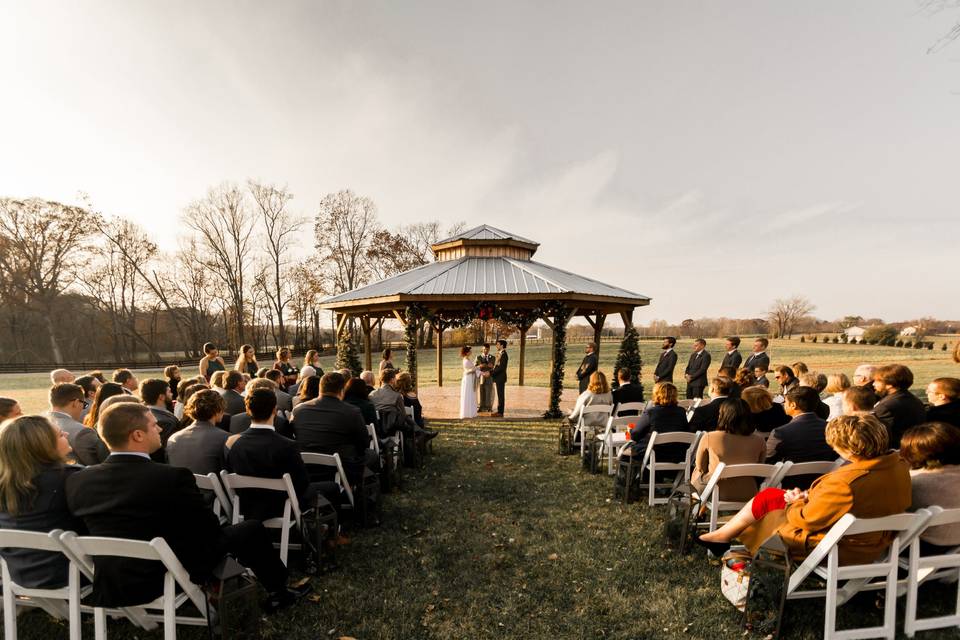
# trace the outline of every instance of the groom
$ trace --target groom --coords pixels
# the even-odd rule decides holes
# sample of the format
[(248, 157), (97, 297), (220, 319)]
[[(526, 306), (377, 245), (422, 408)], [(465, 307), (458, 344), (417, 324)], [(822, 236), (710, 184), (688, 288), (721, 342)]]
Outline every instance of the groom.
[(508, 355), (506, 351), (506, 340), (501, 339), (497, 341), (497, 353), (495, 363), (491, 371), (490, 375), (496, 387), (497, 393), (497, 411), (491, 417), (503, 417), (504, 407), (504, 391), (507, 378)]

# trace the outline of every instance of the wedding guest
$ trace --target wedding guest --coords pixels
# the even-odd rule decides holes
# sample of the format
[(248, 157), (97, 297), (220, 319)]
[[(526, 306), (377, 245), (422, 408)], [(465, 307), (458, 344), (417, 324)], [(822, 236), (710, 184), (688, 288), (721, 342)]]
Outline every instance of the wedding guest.
[[(721, 462), (728, 465), (741, 464), (764, 463), (766, 454), (764, 437), (756, 434), (749, 405), (743, 399), (731, 399), (719, 400), (719, 412), (716, 430), (705, 434), (700, 440), (694, 460), (695, 467), (691, 480), (692, 485), (700, 492), (704, 490), (711, 474)], [(758, 488), (755, 478), (743, 477), (723, 480), (718, 483), (720, 500), (737, 501), (746, 501), (756, 494)]]
[[(689, 432), (685, 410), (678, 405), (678, 391), (676, 386), (668, 382), (659, 382), (654, 385), (651, 402), (629, 430), (630, 446), (624, 451), (624, 455), (642, 457), (646, 451), (651, 433), (655, 431), (659, 433), (670, 432)], [(657, 456), (659, 461), (676, 462), (684, 459), (687, 445), (667, 444), (658, 449)]]
[(174, 409), (174, 414), (180, 422), (180, 428), (185, 427), (192, 423), (192, 419), (185, 415), (185, 407), (191, 396), (197, 392), (209, 388), (205, 383), (200, 383), (194, 382), (191, 384), (181, 384), (179, 389), (178, 400)]
[(828, 376), (827, 383), (825, 391), (830, 394), (823, 402), (830, 408), (828, 419), (829, 420), (844, 414), (843, 405), (844, 392), (852, 386), (850, 380), (845, 373), (835, 373)]
[(385, 437), (381, 432), (379, 422), (375, 405), (369, 398), (370, 391), (368, 386), (361, 378), (351, 378), (347, 383), (345, 388), (343, 401), (359, 409), (366, 425), (373, 424), (380, 437)]
[(76, 377), (73, 373), (66, 369), (56, 369), (50, 372), (51, 385), (54, 385), (62, 383), (73, 383)]
[(179, 366), (175, 365), (171, 365), (164, 368), (163, 375), (169, 386), (173, 398), (178, 398), (179, 387), (182, 378)]
[(703, 338), (699, 338), (694, 341), (693, 352), (690, 357), (685, 372), (685, 379), (687, 384), (686, 391), (686, 395), (687, 399), (702, 398), (704, 390), (707, 385), (707, 374), (711, 361), (711, 355), (705, 350), (706, 342)]
[(706, 404), (702, 404), (693, 411), (689, 421), (689, 431), (713, 431), (717, 425), (722, 401), (731, 396), (734, 383), (729, 377), (714, 377), (711, 382), (709, 393), (710, 400)]
[(756, 379), (756, 384), (761, 387), (765, 389), (769, 389), (770, 383), (767, 377), (768, 370), (764, 367), (758, 366), (753, 369), (754, 375)]
[(392, 361), (392, 349), (386, 347), (383, 351), (381, 360), (379, 364), (377, 379), (382, 378), (383, 372), (388, 369), (396, 369)]
[(911, 427), (924, 422), (926, 411), (921, 400), (908, 391), (915, 380), (912, 371), (905, 366), (897, 364), (888, 364), (877, 369), (874, 374), (874, 389), (880, 399), (874, 407), (874, 413), (881, 422), (888, 427), (891, 446), (898, 449), (902, 434)]
[(782, 365), (774, 368), (775, 373), (774, 377), (780, 386), (780, 395), (784, 396), (792, 390), (799, 386), (799, 381), (795, 376), (791, 367)]
[(773, 430), (767, 440), (767, 452), (768, 462), (773, 463), (780, 461), (804, 462), (834, 460), (835, 456), (825, 437), (826, 421), (817, 416), (814, 411), (820, 398), (815, 390), (809, 387), (798, 387), (788, 393), (783, 404), (784, 410), (791, 418), (790, 422)]
[(211, 388), (219, 390), (224, 390), (224, 380), (227, 374), (226, 370), (221, 370), (213, 373), (209, 381), (209, 384)]
[(140, 386), (140, 396), (144, 405), (150, 409), (156, 420), (161, 433), (161, 447), (152, 455), (154, 460), (158, 462), (166, 462), (166, 456), (165, 448), (170, 436), (179, 429), (179, 421), (173, 413), (173, 396), (168, 383), (162, 379), (149, 379), (143, 381)]
[[(65, 463), (71, 450), (66, 433), (41, 416), (21, 416), (0, 425), (0, 528), (47, 533), (54, 529), (63, 529), (85, 534), (85, 528), (80, 520), (70, 513), (64, 496), (66, 479), (82, 468)], [(13, 548), (0, 549), (13, 582), (27, 588), (59, 588), (67, 585), (69, 562), (62, 553)]]
[(273, 368), (279, 370), (284, 375), (284, 380), (281, 386), (285, 389), (296, 384), (298, 377), (299, 369), (290, 362), (291, 356), (291, 351), (284, 347), (277, 350), (276, 355), (277, 359), (274, 363)]
[(418, 398), (414, 388), (412, 378), (409, 372), (403, 372), (398, 374), (396, 378), (397, 386), (397, 391), (403, 395), (405, 407), (412, 407), (414, 410), (414, 422), (421, 428), (425, 428), (425, 422), (422, 413), (422, 406)]
[(879, 399), (874, 389), (873, 384), (874, 375), (878, 367), (871, 364), (861, 364), (855, 370), (852, 381), (852, 386), (862, 388), (867, 391), (873, 396), (872, 400), (868, 400), (871, 409)]
[(283, 380), (283, 374), (279, 371), (275, 369), (270, 369), (265, 372), (263, 377), (273, 382), (275, 387), (275, 394), (277, 397), (278, 411), (287, 413), (292, 411), (293, 405), (293, 399), (290, 393), (281, 388)]
[(86, 374), (93, 377), (98, 380), (102, 384), (107, 383), (107, 381), (101, 370), (94, 370)]
[(394, 435), (398, 430), (404, 433), (405, 438), (414, 438), (416, 432), (419, 428), (415, 421), (406, 414), (403, 396), (398, 390), (397, 376), (398, 372), (394, 369), (385, 369), (381, 376), (381, 386), (369, 395), (369, 400), (373, 402), (379, 414), (381, 427), (384, 434), (389, 437)]
[(50, 388), (48, 396), (50, 409), (46, 416), (54, 425), (66, 434), (71, 450), (74, 446), (76, 437), (87, 428), (80, 422), (83, 409), (83, 388), (77, 385), (68, 383), (60, 383)]
[(80, 419), (81, 423), (91, 408), (97, 390), (101, 384), (97, 379), (89, 375), (84, 375), (77, 378), (74, 383), (81, 387), (84, 392), (84, 397), (83, 402), (84, 406), (81, 415)]
[(366, 384), (368, 388), (368, 392), (372, 393), (375, 389), (375, 377), (373, 372), (369, 370), (365, 370), (361, 372), (360, 379)]
[(84, 420), (84, 424), (95, 431), (97, 426), (102, 403), (110, 397), (124, 394), (124, 389), (117, 383), (108, 382), (101, 385), (96, 394), (90, 410)]
[(220, 394), (213, 390), (201, 390), (191, 395), (184, 412), (194, 421), (191, 425), (176, 432), (168, 440), (166, 450), (168, 462), (171, 466), (183, 467), (198, 475), (217, 474), (224, 468), (225, 458), (224, 444), (229, 436), (228, 432), (216, 426), (223, 418), (226, 404)]
[(235, 370), (227, 373), (224, 377), (223, 390), (220, 392), (224, 399), (225, 403), (225, 413), (230, 416), (246, 412), (243, 394), (246, 386), (246, 382), (241, 372)]
[(926, 394), (930, 405), (926, 413), (926, 422), (944, 422), (960, 428), (960, 379), (947, 377), (941, 377), (934, 380), (927, 385)]
[[(617, 377), (620, 384), (617, 389), (612, 391), (612, 395), (614, 403), (619, 406), (630, 403), (635, 403), (644, 402), (644, 395), (643, 386), (638, 382), (632, 382), (632, 374), (630, 370), (626, 368), (622, 368), (617, 371)], [(638, 415), (637, 410), (629, 410), (624, 412), (618, 411), (618, 415), (623, 416)]]
[(809, 371), (808, 367), (803, 361), (799, 361), (792, 364), (790, 368), (792, 369), (793, 375), (798, 378)]
[(819, 395), (825, 388), (827, 384), (826, 376), (815, 372), (807, 371), (798, 378), (800, 387), (806, 387), (814, 389), (818, 395), (818, 402), (813, 412), (823, 420), (827, 420), (830, 414), (830, 407), (820, 399)]
[(734, 381), (740, 389), (742, 396), (742, 391), (749, 387), (756, 386), (757, 384), (757, 379), (753, 372), (745, 368), (741, 368), (735, 373)]
[(740, 398), (741, 389), (740, 385), (736, 382), (737, 373), (734, 369), (727, 367), (720, 367), (718, 370), (717, 377), (723, 377), (729, 379), (731, 383), (729, 397), (734, 398)]
[(742, 340), (738, 336), (727, 337), (725, 342), (726, 352), (721, 363), (721, 367), (728, 367), (736, 371), (739, 369), (742, 362), (742, 356), (738, 350)]
[(122, 388), (124, 393), (133, 395), (138, 389), (138, 381), (135, 375), (130, 370), (121, 368), (115, 370), (112, 375), (112, 382), (119, 384)]
[(859, 386), (852, 386), (843, 392), (842, 409), (842, 414), (847, 415), (858, 412), (871, 412), (876, 402), (876, 394), (870, 389)]
[[(908, 429), (901, 438), (900, 456), (911, 466), (912, 496), (912, 510), (935, 505), (947, 509), (960, 508), (960, 431), (952, 425), (934, 422), (919, 425)], [(954, 524), (928, 528), (920, 535), (922, 555), (937, 555), (946, 553), (960, 544), (960, 525)]]
[[(768, 371), (770, 366), (770, 359), (766, 351), (770, 342), (765, 338), (758, 338), (754, 341), (752, 354), (748, 357), (744, 365), (745, 368), (755, 371), (757, 367), (761, 367), (764, 372)], [(758, 379), (761, 376), (757, 375)]]
[[(590, 377), (589, 383), (585, 390), (578, 396), (574, 407), (568, 416), (568, 420), (574, 425), (579, 421), (584, 407), (596, 405), (613, 405), (613, 397), (605, 375), (599, 371), (595, 371)], [(595, 413), (584, 414), (584, 426), (605, 426), (610, 414)]]
[(298, 396), (303, 387), (304, 381), (310, 378), (315, 377), (319, 378), (314, 367), (307, 365), (299, 370), (297, 380), (295, 385), (289, 388), (291, 394)]
[(252, 378), (256, 377), (259, 366), (256, 360), (256, 356), (254, 348), (250, 344), (245, 344), (241, 346), (239, 354), (235, 363), (234, 370), (239, 372), (248, 374)]
[[(259, 378), (247, 384), (245, 401), (246, 411), (229, 417), (229, 433), (234, 434), (244, 433), (253, 424), (247, 400), (252, 392), (259, 389), (269, 390), (276, 397), (276, 384), (271, 380), (264, 378)], [(272, 424), (276, 433), (287, 438), (294, 438), (292, 426), (287, 418), (277, 411), (273, 418)]]
[(0, 397), (0, 422), (7, 420), (16, 418), (22, 415), (22, 410), (18, 401), (12, 398), (4, 397)]
[[(733, 539), (739, 538), (753, 554), (770, 535), (777, 532), (793, 559), (799, 561), (806, 557), (840, 518), (848, 512), (858, 518), (879, 518), (904, 512), (911, 504), (911, 487), (908, 466), (896, 452), (890, 452), (886, 428), (873, 416), (868, 414), (844, 415), (832, 421), (825, 433), (834, 457), (839, 456), (850, 462), (818, 478), (808, 491), (768, 488), (760, 492), (726, 523), (715, 531), (700, 536), (697, 540), (717, 555), (727, 551)], [(879, 558), (888, 547), (895, 534), (890, 532), (844, 536), (838, 543), (840, 564), (868, 564)]]
[(321, 378), (315, 376), (311, 376), (303, 381), (297, 400), (294, 404), (294, 409), (302, 403), (313, 400), (319, 397), (320, 393), (320, 384)]
[(214, 373), (226, 370), (224, 359), (220, 356), (219, 351), (214, 343), (208, 342), (203, 345), (204, 355), (199, 362), (199, 371), (206, 381), (210, 382)]

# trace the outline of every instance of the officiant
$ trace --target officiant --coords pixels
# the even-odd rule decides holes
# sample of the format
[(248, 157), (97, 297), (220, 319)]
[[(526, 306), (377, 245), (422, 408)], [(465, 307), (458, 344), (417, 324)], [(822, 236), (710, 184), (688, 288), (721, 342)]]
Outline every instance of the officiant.
[(489, 373), (495, 365), (496, 358), (490, 352), (490, 343), (484, 343), (482, 349), (482, 353), (478, 355), (475, 361), (477, 369), (481, 373), (478, 379), (479, 391), (479, 406), (478, 410), (480, 413), (493, 411), (493, 381)]

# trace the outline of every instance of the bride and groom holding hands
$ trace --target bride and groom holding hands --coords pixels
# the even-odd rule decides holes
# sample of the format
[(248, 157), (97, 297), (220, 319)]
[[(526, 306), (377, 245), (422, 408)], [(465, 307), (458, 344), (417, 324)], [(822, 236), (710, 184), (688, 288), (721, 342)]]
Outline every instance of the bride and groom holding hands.
[(463, 376), (461, 384), (460, 418), (476, 418), (479, 412), (490, 412), (493, 408), (493, 389), (496, 388), (497, 408), (491, 417), (502, 417), (504, 410), (504, 393), (508, 363), (507, 344), (503, 339), (496, 341), (497, 351), (496, 357), (490, 353), (490, 345), (484, 343), (482, 353), (475, 360), (471, 359), (472, 349), (467, 345), (461, 348), (461, 355), (463, 367)]

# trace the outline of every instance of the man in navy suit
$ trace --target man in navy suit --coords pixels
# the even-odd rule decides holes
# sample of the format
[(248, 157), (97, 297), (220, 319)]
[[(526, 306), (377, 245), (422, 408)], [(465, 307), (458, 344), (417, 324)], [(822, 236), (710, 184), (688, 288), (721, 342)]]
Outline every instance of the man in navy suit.
[(738, 336), (733, 336), (726, 339), (726, 352), (721, 363), (721, 368), (732, 368), (735, 373), (738, 370), (742, 362), (742, 356), (738, 350), (741, 340)]
[(673, 382), (673, 377), (674, 369), (677, 363), (678, 357), (674, 349), (676, 342), (676, 337), (669, 336), (664, 339), (662, 346), (662, 351), (659, 357), (657, 365), (654, 372), (654, 382)]
[(711, 356), (705, 349), (706, 343), (704, 339), (698, 338), (694, 343), (694, 351), (691, 355), (685, 371), (685, 377), (687, 384), (687, 390), (686, 395), (687, 399), (699, 398), (703, 398), (703, 393), (707, 385), (707, 374), (711, 361)]
[(757, 338), (754, 343), (753, 349), (753, 353), (748, 357), (744, 366), (751, 371), (753, 371), (760, 366), (765, 371), (769, 371), (770, 359), (766, 352), (769, 342), (766, 338)]

